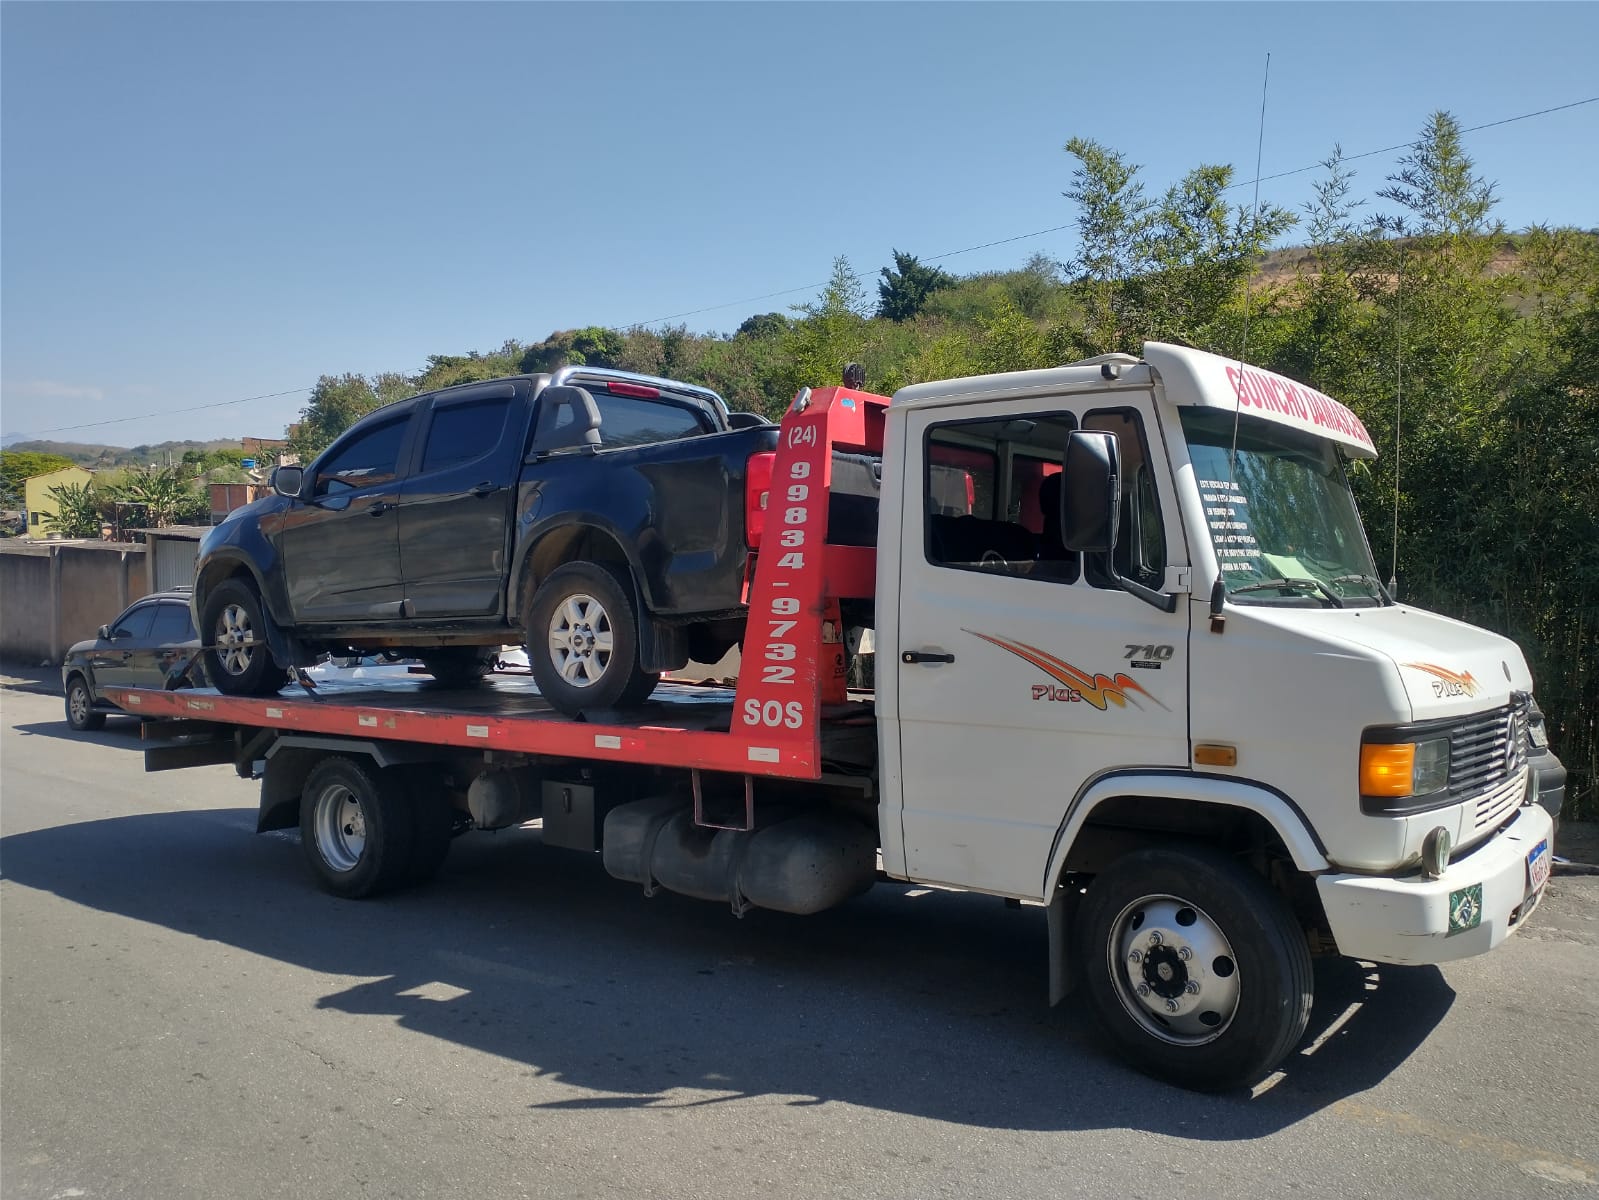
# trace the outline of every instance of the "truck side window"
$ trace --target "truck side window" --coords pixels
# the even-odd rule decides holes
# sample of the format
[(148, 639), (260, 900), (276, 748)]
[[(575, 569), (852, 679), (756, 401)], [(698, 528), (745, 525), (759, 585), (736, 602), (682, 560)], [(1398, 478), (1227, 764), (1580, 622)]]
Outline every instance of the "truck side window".
[(953, 422), (930, 427), (924, 449), (925, 556), (932, 565), (1067, 583), (1077, 578), (1079, 556), (1066, 550), (1060, 540), (1059, 505), (1060, 469), (1066, 438), (1076, 424), (1069, 414), (1047, 414)]
[(602, 449), (612, 449), (645, 445), (699, 435), (710, 431), (698, 413), (692, 409), (681, 405), (610, 394), (597, 390), (592, 393), (601, 417), (600, 435)]
[(436, 405), (433, 409), (421, 467), (424, 473), (480, 459), (499, 444), (511, 404), (511, 396), (483, 400)]
[[(1113, 432), (1119, 441), (1122, 470), (1121, 522), (1114, 554), (1116, 570), (1122, 575), (1149, 586), (1158, 586), (1164, 577), (1166, 562), (1165, 542), (1154, 472), (1140, 415), (1130, 408), (1090, 412), (1083, 421), (1083, 429)], [(1095, 587), (1117, 588), (1100, 564), (1090, 561), (1087, 570), (1088, 581)]]
[(368, 429), (338, 449), (318, 466), (314, 496), (326, 496), (387, 483), (395, 478), (399, 453), (409, 421), (408, 416)]

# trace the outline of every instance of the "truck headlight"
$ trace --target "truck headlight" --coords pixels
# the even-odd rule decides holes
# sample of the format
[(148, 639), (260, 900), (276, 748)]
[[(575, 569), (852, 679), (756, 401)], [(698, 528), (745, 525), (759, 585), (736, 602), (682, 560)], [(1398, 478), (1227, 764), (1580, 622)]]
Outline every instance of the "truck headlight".
[(1363, 811), (1371, 815), (1400, 815), (1448, 804), (1446, 792), (1449, 777), (1450, 741), (1446, 736), (1414, 741), (1367, 741), (1362, 744), (1359, 776)]

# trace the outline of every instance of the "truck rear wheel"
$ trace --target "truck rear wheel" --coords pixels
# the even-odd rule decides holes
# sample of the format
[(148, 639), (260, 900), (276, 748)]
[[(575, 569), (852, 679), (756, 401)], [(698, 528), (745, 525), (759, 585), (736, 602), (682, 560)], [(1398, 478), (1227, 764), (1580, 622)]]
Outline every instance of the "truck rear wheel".
[(1276, 1067), (1305, 1032), (1313, 996), (1312, 970), (1307, 942), (1285, 903), (1259, 876), (1218, 851), (1161, 847), (1137, 851), (1117, 861), (1089, 886), (1081, 914), (1081, 948), (1092, 1001), (1102, 1024), (1129, 1059), (1149, 1074), (1197, 1090), (1223, 1090), (1253, 1084)]
[(223, 694), (261, 696), (276, 694), (288, 681), (287, 673), (275, 660), (267, 643), (265, 614), (261, 600), (252, 587), (238, 578), (219, 583), (206, 599), (201, 622), (201, 635), (206, 648), (203, 655), (206, 676)]
[(414, 806), (404, 777), (397, 769), (381, 770), (363, 760), (334, 755), (312, 769), (301, 796), (300, 813), (302, 844), (311, 872), (326, 890), (349, 899), (376, 895), (416, 879)]
[(602, 563), (573, 562), (556, 569), (539, 585), (529, 612), (527, 624), (527, 651), (532, 672), (541, 694), (558, 710), (572, 716), (585, 710), (627, 707), (641, 703), (657, 685), (659, 675), (642, 671), (639, 662), (638, 618), (634, 610), (630, 584), (617, 569)]

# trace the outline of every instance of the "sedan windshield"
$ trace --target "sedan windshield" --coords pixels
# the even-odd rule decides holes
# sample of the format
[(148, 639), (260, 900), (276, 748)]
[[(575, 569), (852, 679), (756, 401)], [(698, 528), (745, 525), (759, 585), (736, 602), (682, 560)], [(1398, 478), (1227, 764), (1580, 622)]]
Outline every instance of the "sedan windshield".
[(1387, 602), (1335, 447), (1322, 439), (1245, 415), (1238, 417), (1236, 462), (1230, 463), (1235, 417), (1224, 410), (1187, 408), (1180, 414), (1209, 528), (1230, 600), (1242, 604), (1336, 607), (1375, 606)]

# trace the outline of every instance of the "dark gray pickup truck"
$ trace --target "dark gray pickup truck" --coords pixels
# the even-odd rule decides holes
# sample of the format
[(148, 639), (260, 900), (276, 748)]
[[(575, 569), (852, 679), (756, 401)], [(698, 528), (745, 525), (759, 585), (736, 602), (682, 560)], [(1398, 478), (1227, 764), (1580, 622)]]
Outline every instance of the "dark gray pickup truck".
[(646, 698), (662, 671), (718, 658), (743, 635), (744, 590), (750, 547), (746, 514), (769, 475), (778, 427), (750, 414), (731, 414), (717, 393), (687, 384), (624, 372), (578, 367), (448, 388), (391, 404), (362, 418), (307, 467), (280, 467), (274, 477), (275, 494), (232, 513), (201, 544), (192, 604), (210, 678), (225, 693), (266, 695), (284, 686), (287, 668), (312, 664), (328, 653), (385, 651), (419, 657), (439, 680), (459, 685), (484, 675), (500, 645), (525, 641), (539, 690), (564, 712), (627, 706)]

